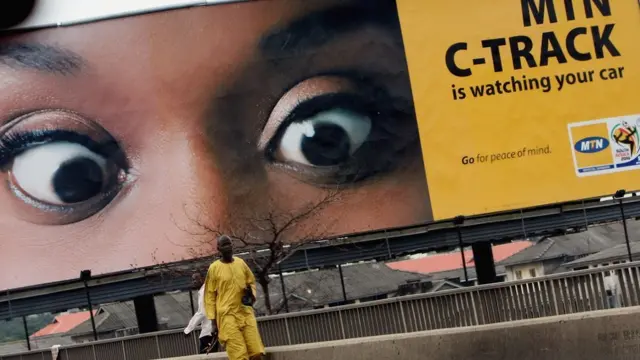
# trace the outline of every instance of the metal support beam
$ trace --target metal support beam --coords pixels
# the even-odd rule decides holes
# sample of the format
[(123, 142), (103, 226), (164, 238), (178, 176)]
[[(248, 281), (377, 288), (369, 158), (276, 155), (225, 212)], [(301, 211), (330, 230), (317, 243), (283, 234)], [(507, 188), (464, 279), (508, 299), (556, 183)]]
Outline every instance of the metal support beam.
[(133, 300), (138, 328), (140, 334), (148, 333), (158, 331), (159, 328), (158, 323), (156, 310), (155, 305), (154, 296), (152, 295), (137, 296)]
[(95, 322), (92, 305), (90, 293), (90, 289), (88, 283), (91, 278), (91, 270), (82, 270), (80, 277), (83, 282), (87, 300), (87, 302), (90, 314), (90, 317), (94, 339), (96, 341), (98, 340), (98, 336), (96, 328)]
[(457, 216), (454, 220), (454, 225), (455, 223), (458, 239), (458, 245), (459, 245), (462, 262), (463, 268), (464, 273), (465, 283), (468, 283), (469, 279), (468, 278), (468, 273), (466, 265), (466, 261), (464, 253), (464, 245), (462, 237), (461, 228), (461, 227), (464, 222), (464, 216)]
[(282, 293), (283, 301), (284, 308), (286, 313), (289, 313), (288, 300), (286, 292), (286, 288), (283, 274), (281, 269), (279, 267), (279, 270), (278, 268), (281, 285), (281, 289)]
[(189, 296), (191, 312), (192, 312), (192, 316), (194, 316), (196, 311), (195, 312), (195, 307), (193, 299), (193, 294), (192, 290), (189, 290)]
[(32, 351), (31, 350), (30, 338), (27, 324), (27, 320), (25, 316), (22, 317), (22, 318), (25, 335), (28, 351)]
[(472, 244), (473, 258), (475, 266), (477, 280), (479, 285), (493, 283), (497, 282), (497, 278), (496, 274), (495, 265), (492, 249), (492, 244), (489, 242), (477, 242)]
[(626, 191), (622, 189), (614, 193), (614, 198), (618, 198), (619, 207), (621, 215), (623, 226), (628, 256), (629, 261), (632, 262), (633, 260), (628, 232), (626, 218), (624, 210), (623, 198), (625, 197)]
[(340, 278), (342, 291), (343, 297), (344, 302), (346, 303), (347, 301), (347, 297), (346, 290), (343, 273), (342, 266), (343, 265), (338, 265), (339, 274)]

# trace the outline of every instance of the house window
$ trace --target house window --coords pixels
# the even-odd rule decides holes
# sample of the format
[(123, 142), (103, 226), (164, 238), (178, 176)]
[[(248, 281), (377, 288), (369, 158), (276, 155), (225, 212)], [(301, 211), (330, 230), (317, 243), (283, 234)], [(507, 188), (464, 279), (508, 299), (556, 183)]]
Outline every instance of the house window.
[(536, 276), (536, 271), (533, 267), (532, 269), (529, 269), (529, 274), (531, 278), (535, 278)]
[(518, 271), (515, 271), (515, 276), (517, 280), (521, 280), (522, 278), (522, 272), (520, 270), (516, 270)]

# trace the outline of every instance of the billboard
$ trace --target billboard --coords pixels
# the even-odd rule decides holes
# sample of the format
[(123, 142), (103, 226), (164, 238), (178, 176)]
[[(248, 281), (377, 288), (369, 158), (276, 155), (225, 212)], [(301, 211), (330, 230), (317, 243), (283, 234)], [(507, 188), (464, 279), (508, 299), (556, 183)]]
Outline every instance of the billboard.
[(640, 163), (636, 131), (640, 123), (640, 105), (635, 95), (640, 89), (640, 68), (637, 64), (640, 53), (640, 9), (637, 0), (588, 0), (572, 1), (550, 0), (452, 1), (428, 1), (398, 0), (399, 9), (433, 212), (436, 219), (509, 210), (613, 194), (617, 189), (640, 190), (640, 179), (635, 171)]
[(188, 258), (207, 251), (206, 241), (217, 232), (243, 234), (260, 243), (255, 223), (288, 221), (339, 190), (339, 196), (308, 213), (287, 236), (293, 239), (320, 234), (325, 237), (417, 224), (463, 215), (473, 215), (608, 194), (620, 188), (637, 189), (633, 171), (638, 157), (636, 127), (640, 106), (634, 99), (640, 78), (636, 64), (640, 18), (636, 0), (576, 2), (569, 10), (563, 1), (464, 1), (430, 2), (415, 0), (278, 0), (249, 1), (141, 0), (88, 2), (84, 0), (39, 1), (33, 13), (18, 29), (0, 32), (0, 260), (0, 290), (78, 277), (81, 270), (106, 273)]

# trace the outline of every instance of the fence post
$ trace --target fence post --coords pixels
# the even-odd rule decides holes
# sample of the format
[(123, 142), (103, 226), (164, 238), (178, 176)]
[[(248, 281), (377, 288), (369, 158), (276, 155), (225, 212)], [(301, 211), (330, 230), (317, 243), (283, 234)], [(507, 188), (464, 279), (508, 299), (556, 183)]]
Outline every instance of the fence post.
[(195, 350), (195, 354), (199, 354), (200, 350), (199, 338), (195, 335), (195, 332), (193, 332), (192, 331), (191, 336), (194, 341)]
[(91, 344), (92, 351), (93, 355), (93, 359), (96, 360), (97, 360), (97, 357), (94, 344)]
[(480, 325), (478, 319), (478, 315), (476, 306), (475, 295), (474, 297), (475, 291), (471, 290), (470, 293), (472, 305), (472, 309), (475, 322), (475, 325)]
[(288, 322), (288, 318), (284, 318), (285, 324), (286, 333), (287, 337), (288, 345), (293, 345), (292, 342), (291, 338), (290, 333)]
[(159, 358), (162, 358), (162, 355), (160, 349), (158, 335), (155, 335), (155, 340), (157, 352)]
[(122, 340), (121, 343), (122, 347), (123, 359), (126, 360), (127, 358), (126, 353), (126, 349), (124, 340)]
[(556, 290), (555, 292), (556, 287), (554, 285), (554, 280), (550, 280), (550, 284), (551, 290), (554, 306), (555, 313), (556, 315), (560, 315), (559, 312), (558, 304), (556, 294)]
[(342, 339), (345, 340), (347, 339), (345, 330), (343, 317), (342, 314), (342, 310), (338, 310), (339, 319), (342, 335)]
[(404, 311), (404, 309), (403, 305), (404, 301), (402, 300), (400, 301), (398, 301), (398, 306), (399, 304), (402, 319), (403, 329), (406, 334), (408, 331), (407, 323)]

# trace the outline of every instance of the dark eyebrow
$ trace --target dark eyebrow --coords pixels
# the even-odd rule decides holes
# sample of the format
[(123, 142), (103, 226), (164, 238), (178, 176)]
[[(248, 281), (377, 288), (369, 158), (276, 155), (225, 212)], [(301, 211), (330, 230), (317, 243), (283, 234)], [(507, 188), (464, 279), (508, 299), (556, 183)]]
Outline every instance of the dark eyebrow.
[(13, 68), (24, 69), (31, 69), (54, 74), (65, 75), (70, 75), (80, 70), (85, 63), (85, 60), (77, 54), (69, 50), (53, 46), (36, 43), (21, 43), (9, 42), (7, 43), (0, 43), (0, 64)]
[(291, 56), (319, 47), (347, 33), (358, 30), (368, 25), (378, 26), (391, 30), (391, 34), (398, 37), (399, 42), (402, 42), (399, 20), (395, 0), (363, 0), (350, 5), (329, 8), (310, 13), (284, 26), (273, 30), (261, 38), (259, 49), (268, 58), (274, 59)]

